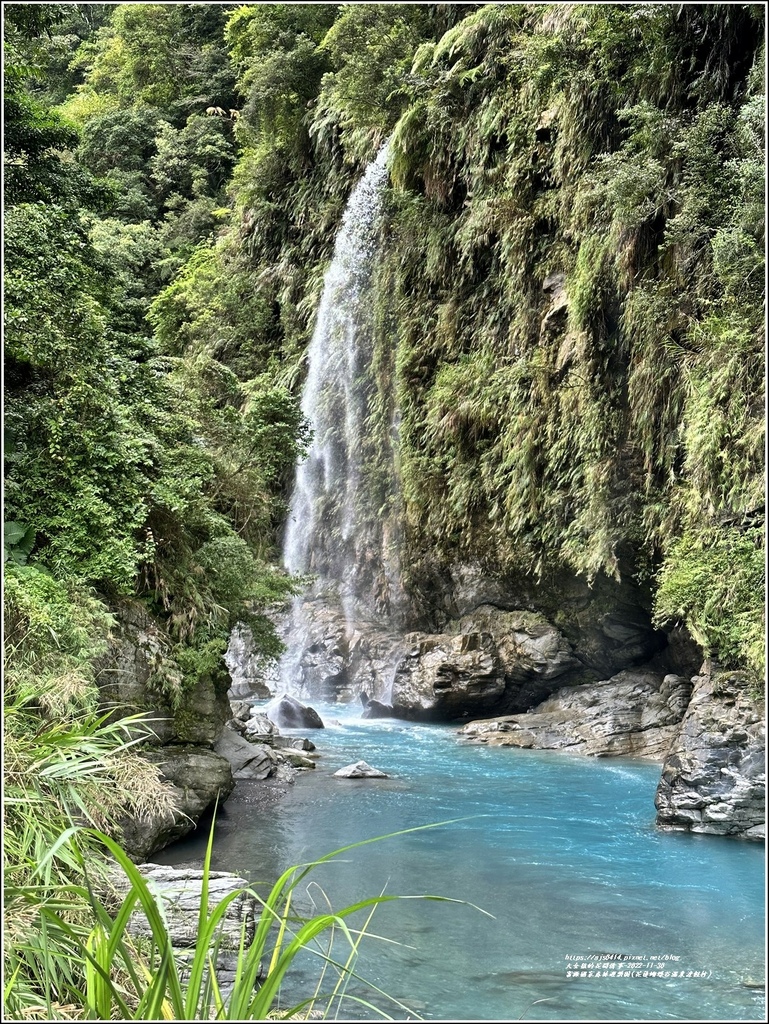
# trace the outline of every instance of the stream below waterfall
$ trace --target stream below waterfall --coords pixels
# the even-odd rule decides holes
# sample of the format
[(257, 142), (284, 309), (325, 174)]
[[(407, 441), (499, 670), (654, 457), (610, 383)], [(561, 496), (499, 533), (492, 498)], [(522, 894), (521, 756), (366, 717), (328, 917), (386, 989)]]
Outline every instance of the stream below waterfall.
[[(370, 930), (392, 942), (365, 937), (357, 964), (358, 974), (410, 1008), (404, 1011), (354, 980), (347, 992), (374, 1003), (396, 1020), (762, 1020), (765, 1012), (762, 984), (764, 967), (764, 846), (714, 837), (665, 833), (655, 829), (653, 798), (660, 770), (657, 764), (627, 759), (596, 760), (546, 752), (459, 745), (453, 727), (359, 718), (359, 707), (314, 703), (328, 727), (310, 735), (318, 750), (317, 769), (301, 774), (275, 807), (259, 807), (258, 782), (242, 783), (219, 813), (212, 867), (247, 876), (261, 891), (288, 866), (309, 861), (347, 844), (404, 829), (456, 819), (460, 821), (362, 846), (315, 870), (302, 894), (302, 910), (323, 909), (323, 892), (336, 909), (380, 892), (405, 895), (435, 894), (467, 901), (494, 915), (491, 919), (468, 905), (414, 901), (388, 903), (377, 909)], [(167, 864), (201, 863), (207, 831), (207, 827), (155, 857)], [(576, 966), (591, 954), (628, 954), (641, 977), (602, 976), (620, 969), (618, 961), (602, 961), (598, 977)], [(334, 779), (333, 771), (360, 758), (390, 775), (386, 780)], [(319, 962), (315, 958), (295, 974), (287, 1005), (313, 992)], [(339, 1019), (380, 1020), (374, 1010), (347, 1001)]]
[[(465, 903), (411, 900), (379, 906), (356, 962), (356, 971), (380, 992), (351, 980), (340, 1019), (379, 1020), (376, 1006), (396, 1020), (762, 1020), (763, 986), (763, 847), (709, 837), (662, 833), (654, 827), (654, 796), (660, 765), (620, 759), (599, 761), (544, 752), (459, 745), (453, 727), (420, 725), (392, 719), (360, 720), (361, 705), (321, 704), (316, 697), (361, 692), (389, 701), (396, 662), (408, 604), (400, 573), (401, 489), (398, 473), (398, 408), (386, 386), (396, 335), (380, 331), (375, 315), (378, 255), (387, 243), (383, 206), (388, 175), (386, 145), (351, 192), (327, 273), (308, 355), (301, 409), (313, 433), (308, 455), (297, 464), (282, 553), (289, 572), (313, 577), (281, 627), (288, 647), (280, 666), (280, 689), (309, 699), (328, 725), (311, 736), (318, 747), (317, 768), (299, 776), (279, 802), (274, 785), (241, 782), (218, 816), (213, 867), (243, 875), (265, 891), (287, 867), (315, 859), (348, 844), (439, 822), (450, 823), (365, 845), (315, 870), (297, 908), (309, 914), (381, 894), (445, 896)], [(320, 962), (308, 955), (284, 993), (287, 1008), (312, 994)], [(165, 863), (201, 863), (207, 834), (206, 828), (156, 858)], [(389, 774), (387, 780), (334, 779), (335, 770), (361, 759)], [(228, 661), (232, 671), (242, 670), (236, 653)], [(236, 683), (249, 693), (249, 676)], [(341, 941), (334, 954), (345, 959)]]

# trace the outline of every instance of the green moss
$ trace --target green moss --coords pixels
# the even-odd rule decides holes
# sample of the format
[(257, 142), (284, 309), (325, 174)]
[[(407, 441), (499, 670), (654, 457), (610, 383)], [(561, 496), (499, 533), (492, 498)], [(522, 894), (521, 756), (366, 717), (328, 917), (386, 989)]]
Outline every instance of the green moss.
[(764, 649), (765, 630), (763, 598), (765, 577), (761, 534), (755, 530), (741, 531), (734, 528), (724, 528), (708, 541), (698, 536), (686, 535), (674, 544), (659, 575), (655, 604), (655, 622), (662, 626), (685, 622), (690, 632), (706, 653), (724, 664), (746, 666), (758, 679), (763, 677), (765, 656)]

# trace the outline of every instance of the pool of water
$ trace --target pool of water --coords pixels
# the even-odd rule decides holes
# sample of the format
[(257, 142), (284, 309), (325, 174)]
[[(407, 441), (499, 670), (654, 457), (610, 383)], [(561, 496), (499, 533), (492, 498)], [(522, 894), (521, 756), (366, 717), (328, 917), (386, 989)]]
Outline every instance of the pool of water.
[[(355, 718), (358, 708), (315, 704), (329, 727), (312, 735), (319, 754), (316, 770), (302, 774), (276, 807), (261, 810), (236, 794), (219, 813), (213, 867), (245, 875), (256, 884), (269, 884), (289, 865), (310, 861), (346, 844), (439, 822), (449, 823), (361, 846), (316, 869), (299, 896), (303, 909), (340, 907), (382, 892), (406, 896), (439, 895), (466, 902), (393, 901), (377, 909), (361, 948), (355, 971), (409, 1009), (399, 1008), (354, 980), (347, 991), (381, 1008), (395, 1020), (763, 1020), (764, 958), (764, 846), (714, 837), (664, 833), (655, 829), (653, 799), (660, 766), (631, 759), (594, 760), (551, 753), (458, 745), (454, 728)], [(197, 835), (154, 858), (167, 864), (200, 861), (206, 837)], [(386, 780), (334, 779), (335, 770), (361, 758), (390, 775)], [(349, 1000), (340, 1019), (379, 1019), (375, 1010)], [(308, 964), (293, 982), (298, 993), (308, 986), (315, 964)], [(626, 969), (641, 976), (617, 976)]]

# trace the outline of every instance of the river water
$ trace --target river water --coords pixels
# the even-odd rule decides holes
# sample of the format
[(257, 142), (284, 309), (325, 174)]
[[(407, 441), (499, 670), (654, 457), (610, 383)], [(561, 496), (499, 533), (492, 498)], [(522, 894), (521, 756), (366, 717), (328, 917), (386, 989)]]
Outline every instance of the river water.
[[(396, 1020), (761, 1020), (764, 1016), (763, 982), (764, 847), (715, 837), (663, 833), (655, 828), (653, 798), (660, 766), (631, 759), (596, 760), (546, 752), (459, 745), (453, 727), (357, 718), (358, 707), (316, 704), (328, 727), (312, 734), (319, 755), (316, 770), (303, 773), (276, 807), (261, 809), (251, 797), (262, 783), (242, 783), (219, 814), (213, 867), (242, 874), (264, 887), (288, 866), (314, 859), (344, 845), (402, 830), (450, 820), (454, 823), (366, 845), (316, 869), (299, 896), (302, 910), (323, 909), (326, 896), (336, 909), (377, 893), (446, 896), (467, 903), (391, 902), (377, 909), (369, 929), (378, 936), (363, 938), (356, 971), (409, 1009), (401, 1009), (355, 980), (347, 993), (372, 1002)], [(205, 836), (198, 835), (157, 856), (165, 864), (201, 861)], [(335, 770), (361, 758), (390, 775), (387, 780), (345, 780), (332, 777)], [(288, 1003), (311, 991), (316, 961), (299, 970), (286, 995)], [(380, 1019), (376, 1012), (350, 1000), (343, 1007), (339, 1019)], [(635, 963), (637, 977), (604, 976)], [(624, 954), (626, 960), (589, 960), (605, 954)]]

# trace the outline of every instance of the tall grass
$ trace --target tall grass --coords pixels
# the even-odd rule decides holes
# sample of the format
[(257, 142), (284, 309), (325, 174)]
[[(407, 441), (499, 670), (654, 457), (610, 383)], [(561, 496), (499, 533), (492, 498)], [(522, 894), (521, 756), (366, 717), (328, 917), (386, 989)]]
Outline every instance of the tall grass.
[[(6, 974), (5, 1011), (16, 1019), (33, 1019), (45, 1012), (47, 1019), (132, 1020), (251, 1020), (304, 1018), (310, 1014), (333, 1017), (345, 1002), (353, 1001), (383, 1019), (392, 1019), (381, 1006), (346, 991), (349, 979), (358, 977), (355, 966), (361, 940), (368, 934), (373, 912), (383, 903), (411, 898), (456, 903), (464, 902), (436, 895), (402, 896), (380, 894), (306, 919), (296, 915), (291, 902), (296, 889), (313, 869), (339, 855), (376, 839), (352, 844), (311, 862), (286, 869), (264, 899), (253, 889), (235, 890), (210, 907), (208, 900), (213, 834), (212, 826), (204, 862), (196, 943), (191, 957), (174, 948), (162, 902), (116, 840), (95, 829), (71, 830), (60, 838), (81, 865), (85, 885), (60, 887), (55, 897), (43, 900), (38, 907), (38, 930), (15, 947), (16, 966)], [(244, 921), (236, 954), (233, 983), (223, 992), (215, 970), (222, 947), (221, 925), (229, 905), (244, 892), (253, 896), (261, 909), (251, 944)], [(80, 834), (102, 845), (131, 885), (127, 894), (116, 906), (100, 875), (93, 880), (76, 840)], [(298, 957), (308, 950), (320, 959), (315, 991), (287, 1007), (280, 1007), (283, 986)], [(146, 917), (152, 936), (145, 941), (132, 937), (128, 925), (137, 909)], [(68, 912), (71, 896), (87, 903), (89, 914), (74, 922)], [(407, 1007), (372, 985), (372, 994), (415, 1017)], [(362, 927), (354, 928), (349, 918), (368, 911)], [(335, 941), (342, 941), (344, 956), (338, 959), (333, 949)]]

